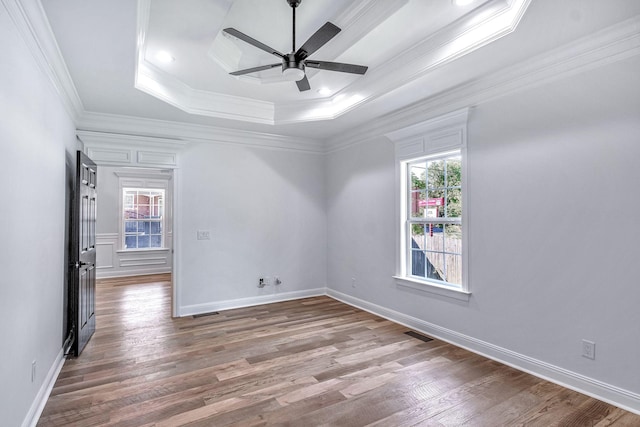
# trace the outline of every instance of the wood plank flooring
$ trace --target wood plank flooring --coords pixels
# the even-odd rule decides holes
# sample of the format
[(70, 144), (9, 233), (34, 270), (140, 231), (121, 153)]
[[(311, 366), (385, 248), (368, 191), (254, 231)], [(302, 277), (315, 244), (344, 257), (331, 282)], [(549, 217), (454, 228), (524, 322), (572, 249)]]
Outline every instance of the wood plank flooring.
[(409, 329), (326, 297), (321, 297), (225, 311), (209, 316), (170, 319), (170, 286), (167, 275), (149, 277), (99, 281), (97, 288), (97, 331), (79, 358), (66, 361), (40, 419), (38, 426), (302, 426), (609, 426), (640, 426), (638, 416), (437, 340), (425, 342), (404, 333)]

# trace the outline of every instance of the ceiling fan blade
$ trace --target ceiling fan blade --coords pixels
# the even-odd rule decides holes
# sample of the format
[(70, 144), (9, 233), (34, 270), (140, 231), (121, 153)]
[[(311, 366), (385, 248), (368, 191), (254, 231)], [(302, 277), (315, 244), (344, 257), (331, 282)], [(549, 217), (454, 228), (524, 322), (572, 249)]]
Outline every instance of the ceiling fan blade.
[(264, 44), (241, 32), (233, 28), (226, 28), (222, 30), (225, 31), (224, 32), (242, 40), (243, 41), (269, 53), (284, 59), (285, 55), (278, 51)]
[(341, 72), (357, 74), (365, 74), (369, 67), (358, 65), (324, 61), (306, 60), (305, 65), (310, 68), (315, 68), (325, 70)]
[(281, 62), (276, 64), (272, 64), (241, 70), (229, 73), (231, 75), (237, 76), (265, 70), (271, 69), (276, 67), (280, 67), (282, 66)]
[(300, 92), (306, 91), (310, 90), (310, 84), (305, 74), (304, 78), (298, 81), (296, 81), (297, 86)]
[(327, 22), (310, 37), (298, 50), (295, 54), (295, 57), (299, 60), (305, 59), (320, 48), (339, 33), (341, 29), (330, 22)]

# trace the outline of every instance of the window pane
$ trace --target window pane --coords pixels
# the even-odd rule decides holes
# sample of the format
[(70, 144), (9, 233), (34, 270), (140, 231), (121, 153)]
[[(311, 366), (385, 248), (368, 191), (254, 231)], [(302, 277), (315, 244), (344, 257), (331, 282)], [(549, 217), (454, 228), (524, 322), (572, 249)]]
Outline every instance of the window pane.
[(150, 229), (149, 233), (152, 234), (161, 234), (162, 231), (160, 222), (155, 221), (150, 223)]
[(411, 275), (421, 277), (426, 277), (425, 260), (424, 252), (417, 250), (411, 250)]
[(411, 190), (420, 190), (426, 188), (426, 183), (425, 168), (424, 164), (417, 164), (415, 165), (411, 165), (410, 168), (411, 186)]
[(138, 237), (138, 248), (148, 248), (150, 244), (150, 240), (148, 235), (141, 235), (139, 236)]
[(138, 223), (134, 221), (125, 221), (125, 233), (133, 233), (137, 232)]
[(443, 254), (439, 253), (431, 252), (425, 252), (426, 257), (425, 268), (425, 277), (436, 280), (445, 280), (444, 275), (444, 258)]
[(162, 240), (160, 235), (154, 235), (150, 236), (150, 247), (154, 248), (158, 248), (162, 247)]
[(458, 188), (456, 189), (450, 189), (447, 191), (446, 204), (446, 213), (447, 217), (453, 218), (457, 218), (461, 217), (462, 211), (462, 190)]
[(428, 190), (427, 209), (427, 214), (426, 216), (430, 218), (443, 217), (445, 216), (444, 204), (445, 202), (444, 196), (446, 195), (444, 190)]
[(427, 188), (443, 188), (445, 185), (444, 164), (444, 160), (440, 159), (427, 162), (427, 170), (428, 174), (427, 179)]
[(411, 224), (411, 248), (416, 249), (425, 249), (425, 226), (421, 224)]
[(411, 191), (411, 218), (424, 218), (426, 210), (427, 204), (425, 197), (425, 193), (421, 191)]
[(445, 251), (450, 253), (461, 254), (462, 252), (462, 226), (459, 224), (446, 224), (445, 227), (444, 239), (446, 243)]
[(137, 248), (137, 240), (136, 236), (125, 236), (125, 247), (126, 249)]
[(137, 217), (138, 216), (135, 208), (131, 208), (129, 209), (125, 209), (124, 214), (124, 218), (127, 219), (136, 219)]
[(462, 282), (462, 268), (461, 255), (456, 255), (449, 254), (445, 255), (446, 261), (446, 276), (445, 280), (449, 283), (460, 285)]
[(444, 248), (444, 243), (443, 228), (442, 224), (429, 224), (425, 226), (425, 239), (426, 245), (425, 249), (431, 251), (435, 251), (442, 252)]
[(461, 157), (457, 156), (447, 159), (447, 186), (450, 187), (461, 186)]

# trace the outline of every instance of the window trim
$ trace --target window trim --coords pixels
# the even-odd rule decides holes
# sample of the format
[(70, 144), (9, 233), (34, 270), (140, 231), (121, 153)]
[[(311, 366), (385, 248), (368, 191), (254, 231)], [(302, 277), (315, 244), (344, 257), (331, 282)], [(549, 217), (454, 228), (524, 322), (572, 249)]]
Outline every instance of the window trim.
[[(172, 240), (171, 219), (167, 219), (173, 217), (172, 196), (171, 188), (169, 182), (173, 176), (164, 173), (151, 171), (132, 171), (118, 171), (114, 172), (119, 179), (118, 198), (118, 253), (146, 252), (171, 250)], [(162, 247), (146, 248), (125, 248), (125, 236), (123, 212), (124, 194), (124, 188), (136, 188), (152, 190), (164, 190), (164, 209)]]
[[(468, 302), (471, 295), (468, 277), (468, 247), (469, 235), (468, 218), (469, 214), (467, 186), (468, 187), (466, 130), (469, 109), (465, 108), (390, 133), (385, 135), (395, 143), (396, 167), (396, 273), (393, 277), (397, 286), (420, 291), (427, 295), (431, 294)], [(422, 280), (408, 274), (408, 257), (407, 250), (409, 201), (408, 196), (408, 164), (431, 157), (438, 157), (454, 151), (459, 152), (462, 160), (462, 193), (463, 207), (461, 221), (463, 231), (462, 238), (462, 284), (458, 286), (430, 279)]]
[[(162, 202), (163, 214), (160, 219), (146, 218), (142, 220), (138, 218), (134, 219), (124, 217), (124, 207), (119, 211), (122, 231), (120, 250), (126, 252), (137, 250), (139, 251), (158, 250), (166, 249), (166, 240), (167, 236), (166, 227), (167, 219), (166, 210), (166, 206), (167, 190), (163, 188), (139, 187), (127, 187), (120, 187), (120, 196), (124, 205), (125, 190), (141, 192), (162, 192)], [(144, 247), (126, 248), (126, 239), (128, 236), (125, 223), (132, 222), (141, 223), (139, 222), (159, 223), (161, 232), (159, 233), (149, 234), (149, 236), (160, 235), (161, 241), (161, 246), (157, 247)]]
[[(413, 224), (454, 224), (462, 226), (462, 217), (442, 217), (426, 218), (412, 217), (411, 199), (409, 195), (413, 193), (411, 186), (410, 169), (413, 165), (427, 162), (433, 160), (443, 160), (455, 156), (459, 156), (462, 163), (463, 154), (460, 149), (455, 149), (407, 160), (403, 162), (404, 184), (401, 190), (405, 196), (405, 202), (402, 207), (403, 209), (401, 213), (404, 223), (403, 236), (400, 237), (404, 240), (404, 249), (405, 263), (404, 267), (405, 277), (412, 282), (425, 282), (439, 287), (461, 289), (463, 284), (458, 285), (444, 281), (431, 278), (422, 278), (409, 273), (412, 269), (409, 253), (413, 256), (413, 249), (408, 249), (410, 231)], [(458, 186), (449, 187), (445, 185), (445, 194), (448, 188), (458, 188)], [(462, 183), (464, 183), (464, 174), (461, 173), (463, 178)], [(462, 184), (459, 188), (462, 194)], [(466, 231), (463, 227), (463, 236)], [(446, 255), (448, 252), (441, 252)], [(462, 261), (462, 251), (460, 254)], [(445, 258), (445, 267), (446, 265), (446, 256)]]

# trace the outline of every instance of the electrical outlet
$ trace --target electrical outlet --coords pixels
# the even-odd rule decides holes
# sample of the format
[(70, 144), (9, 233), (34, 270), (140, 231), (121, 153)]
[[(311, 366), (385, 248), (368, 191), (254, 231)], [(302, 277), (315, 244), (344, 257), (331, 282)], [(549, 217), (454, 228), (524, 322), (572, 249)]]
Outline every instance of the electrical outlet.
[(258, 286), (259, 288), (263, 288), (266, 284), (265, 278), (264, 277), (260, 277), (259, 279)]
[(590, 359), (595, 360), (595, 346), (596, 346), (595, 342), (590, 341), (582, 339), (582, 356)]
[(351, 284), (352, 288), (356, 288), (356, 278), (352, 277), (351, 280)]
[(36, 375), (36, 370), (37, 364), (36, 360), (33, 360), (31, 366), (31, 381), (32, 383), (35, 381)]
[(197, 240), (210, 240), (210, 231), (208, 230), (198, 230), (197, 233)]

